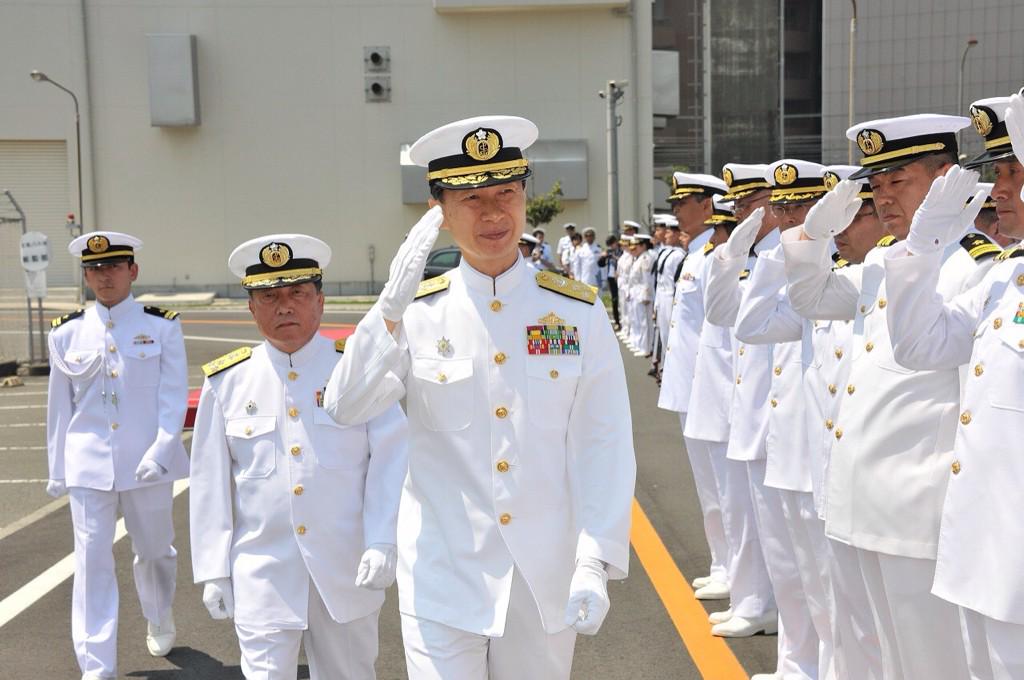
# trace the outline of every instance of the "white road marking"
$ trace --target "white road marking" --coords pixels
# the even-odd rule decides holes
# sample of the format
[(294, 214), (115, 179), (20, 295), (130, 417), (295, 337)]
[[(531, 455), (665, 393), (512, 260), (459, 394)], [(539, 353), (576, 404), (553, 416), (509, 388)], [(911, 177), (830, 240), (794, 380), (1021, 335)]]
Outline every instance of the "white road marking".
[(69, 500), (66, 496), (54, 500), (22, 518), (6, 526), (0, 528), (0, 540), (37, 521), (62, 508), (68, 504)]
[(30, 405), (8, 406), (0, 406), (0, 410), (14, 410), (37, 409), (45, 409), (47, 405), (43, 404), (37, 405)]
[[(70, 553), (13, 593), (0, 602), (0, 629), (74, 574), (75, 554)], [(188, 479), (174, 481), (172, 496), (176, 497), (185, 491), (189, 486)], [(123, 517), (116, 524), (114, 539), (115, 544), (127, 535)]]
[(46, 479), (0, 479), (0, 484), (12, 484), (35, 483), (45, 483), (49, 481)]
[(37, 446), (6, 446), (0, 447), (0, 452), (25, 451), (31, 451), (46, 450), (47, 446), (43, 445)]
[(38, 396), (47, 396), (47, 391), (27, 392), (23, 392), (15, 388), (10, 388), (10, 392), (5, 389), (0, 392), (0, 397), (8, 396), (15, 397)]
[(0, 429), (7, 428), (39, 427), (45, 427), (46, 423), (44, 422), (40, 422), (38, 423), (20, 423), (0, 424)]
[(262, 340), (246, 338), (228, 338), (205, 336), (185, 335), (184, 340), (190, 340), (212, 342), (229, 343), (233, 344), (244, 343), (255, 345), (262, 344)]

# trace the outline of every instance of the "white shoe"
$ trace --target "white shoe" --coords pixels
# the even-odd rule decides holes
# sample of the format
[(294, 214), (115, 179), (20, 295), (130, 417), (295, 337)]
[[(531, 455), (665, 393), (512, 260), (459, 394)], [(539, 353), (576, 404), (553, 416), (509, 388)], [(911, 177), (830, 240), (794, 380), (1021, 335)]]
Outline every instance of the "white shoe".
[(760, 633), (767, 635), (776, 634), (778, 626), (778, 617), (777, 612), (773, 611), (764, 616), (750, 619), (733, 615), (728, 621), (713, 626), (711, 630), (713, 635), (721, 637), (748, 637)]
[(712, 579), (710, 575), (694, 578), (691, 584), (694, 589), (698, 589), (703, 587), (711, 583)]
[(159, 624), (155, 624), (151, 622), (147, 622), (147, 630), (146, 643), (149, 654), (155, 657), (159, 657), (166, 656), (171, 650), (176, 639), (176, 630), (173, 616), (173, 612), (169, 610), (167, 614)]
[(731, 608), (724, 610), (710, 613), (708, 617), (709, 623), (716, 625), (728, 621), (732, 616), (732, 609)]
[(696, 591), (694, 596), (699, 600), (719, 600), (728, 599), (730, 595), (730, 589), (728, 584), (715, 581), (712, 582)]

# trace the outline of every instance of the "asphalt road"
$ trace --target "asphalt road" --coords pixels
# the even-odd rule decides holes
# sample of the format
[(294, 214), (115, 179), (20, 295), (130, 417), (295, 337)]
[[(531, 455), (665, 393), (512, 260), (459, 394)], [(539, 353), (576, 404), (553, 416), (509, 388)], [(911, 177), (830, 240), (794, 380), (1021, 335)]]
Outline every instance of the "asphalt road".
[[(651, 554), (651, 539), (635, 540), (628, 580), (610, 583), (612, 610), (597, 638), (580, 636), (576, 649), (573, 679), (654, 680), (705, 678), (728, 680), (744, 676), (735, 662), (716, 665), (703, 662), (703, 676), (695, 659), (705, 653), (734, 656), (747, 674), (774, 670), (776, 638), (762, 636), (723, 643), (706, 635), (708, 626), (682, 583), (707, 572), (709, 560), (695, 494), (676, 415), (656, 409), (657, 387), (646, 374), (648, 363), (624, 352), (631, 401), (638, 468), (636, 499), (667, 552), (665, 563), (655, 567), (647, 555), (642, 566), (637, 553)], [(45, 378), (26, 378), (24, 386), (0, 390), (0, 677), (16, 679), (71, 679), (80, 677), (70, 639), (71, 579), (54, 576), (50, 585), (24, 587), (72, 552), (71, 522), (65, 499), (54, 501), (43, 492), (47, 474), (45, 444)], [(119, 677), (170, 680), (242, 678), (233, 627), (227, 622), (210, 620), (201, 601), (201, 588), (191, 582), (186, 491), (175, 498), (174, 515), (179, 556), (175, 613), (178, 631), (177, 647), (164, 659), (151, 658), (144, 649), (145, 623), (138, 606), (131, 577), (131, 547), (128, 539), (115, 544), (120, 586)], [(243, 344), (258, 342), (257, 332), (245, 309), (184, 310), (182, 317), (189, 358), (189, 385), (196, 389), (203, 383), (200, 365)], [(390, 590), (381, 616), (378, 679), (391, 680), (405, 677), (395, 590)], [(335, 333), (357, 322), (362, 313), (329, 311), (324, 316), (324, 330)], [(4, 612), (14, 608), (15, 594), (30, 604), (4, 624)], [(707, 612), (726, 607), (725, 601), (707, 605)], [(304, 664), (298, 677), (309, 677)]]

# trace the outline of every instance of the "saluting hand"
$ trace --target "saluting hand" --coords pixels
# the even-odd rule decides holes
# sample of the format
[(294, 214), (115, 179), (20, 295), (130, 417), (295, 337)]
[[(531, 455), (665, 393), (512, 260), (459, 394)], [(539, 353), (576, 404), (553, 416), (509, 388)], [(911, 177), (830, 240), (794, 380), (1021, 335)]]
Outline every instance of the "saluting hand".
[(971, 170), (966, 170), (954, 164), (944, 175), (934, 180), (922, 204), (914, 214), (907, 239), (907, 247), (911, 253), (922, 255), (941, 250), (961, 236), (981, 211), (987, 191), (977, 189), (979, 174)]
[(355, 586), (374, 590), (384, 590), (394, 583), (396, 577), (397, 559), (397, 549), (394, 544), (372, 544), (364, 553), (358, 568)]
[(607, 590), (608, 574), (603, 564), (595, 558), (580, 558), (570, 584), (569, 598), (565, 613), (565, 623), (573, 627), (578, 633), (586, 635), (595, 635), (600, 628), (610, 608), (610, 602)]
[(812, 239), (817, 240), (826, 239), (842, 232), (850, 225), (860, 208), (863, 202), (857, 195), (860, 187), (859, 183), (849, 180), (843, 180), (830, 191), (823, 196), (807, 213), (803, 226), (803, 231)]
[(765, 211), (764, 207), (759, 207), (732, 231), (728, 239), (721, 249), (723, 259), (733, 259), (747, 256), (762, 225)]
[(423, 276), (426, 260), (437, 238), (443, 219), (441, 206), (436, 205), (429, 209), (410, 231), (391, 263), (389, 271), (389, 278), (378, 300), (379, 305), (384, 319), (393, 323), (398, 323), (413, 300)]

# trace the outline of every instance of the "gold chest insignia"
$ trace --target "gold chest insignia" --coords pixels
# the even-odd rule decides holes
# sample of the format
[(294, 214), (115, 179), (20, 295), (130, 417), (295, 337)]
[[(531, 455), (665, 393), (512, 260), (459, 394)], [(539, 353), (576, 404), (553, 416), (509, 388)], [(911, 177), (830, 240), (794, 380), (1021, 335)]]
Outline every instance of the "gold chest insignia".
[(880, 152), (884, 148), (885, 139), (881, 132), (871, 129), (866, 129), (857, 134), (857, 144), (861, 151), (867, 156), (875, 155)]
[(565, 324), (565, 320), (559, 317), (553, 312), (552, 312), (538, 319), (538, 323), (545, 325), (561, 325)]
[(437, 351), (439, 355), (446, 358), (451, 356), (453, 352), (453, 347), (450, 340), (443, 336), (436, 342)]

